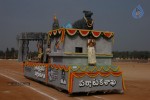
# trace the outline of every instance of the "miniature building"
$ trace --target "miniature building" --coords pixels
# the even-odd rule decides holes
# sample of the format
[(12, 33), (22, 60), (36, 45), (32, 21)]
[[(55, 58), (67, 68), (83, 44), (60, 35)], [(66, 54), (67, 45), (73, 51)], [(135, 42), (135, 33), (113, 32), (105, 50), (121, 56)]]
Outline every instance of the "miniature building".
[(18, 61), (23, 62), (28, 61), (28, 57), (29, 47), (28, 46), (30, 41), (37, 41), (41, 46), (44, 51), (42, 52), (45, 52), (46, 46), (47, 45), (46, 41), (47, 37), (47, 33), (37, 32), (23, 32), (25, 33), (21, 33), (17, 36), (18, 46)]
[[(86, 30), (74, 29), (57, 29), (59, 30), (54, 30), (49, 32), (51, 41), (51, 55), (50, 53), (51, 58), (51, 62), (54, 63), (63, 64), (70, 65), (68, 64), (82, 65), (87, 66), (88, 64), (88, 49), (87, 45), (89, 37), (91, 37), (95, 40), (96, 44), (95, 46), (96, 58), (96, 65), (111, 65), (111, 60), (113, 56), (112, 53), (112, 41), (114, 33), (112, 32), (106, 32)], [(58, 41), (59, 42), (59, 46), (57, 49), (56, 45)], [(65, 33), (65, 35), (63, 36), (62, 31), (66, 32)], [(62, 36), (64, 39), (62, 43), (61, 40)]]

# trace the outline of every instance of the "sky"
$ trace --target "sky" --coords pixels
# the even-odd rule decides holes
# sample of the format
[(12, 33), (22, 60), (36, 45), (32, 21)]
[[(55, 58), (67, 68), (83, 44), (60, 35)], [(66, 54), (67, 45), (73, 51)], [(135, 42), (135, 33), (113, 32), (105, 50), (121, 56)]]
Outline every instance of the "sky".
[[(16, 38), (17, 34), (24, 32), (48, 32), (52, 27), (53, 20), (53, 16), (56, 15), (59, 21), (60, 26), (62, 26), (69, 22), (70, 23), (72, 23), (79, 19), (80, 19), (85, 15), (81, 12), (84, 10), (88, 10), (93, 12), (94, 13), (92, 17), (94, 21), (94, 28), (95, 30), (106, 31), (111, 31), (115, 33), (114, 40), (113, 50), (116, 51), (150, 51), (150, 44), (149, 46), (150, 40), (150, 29), (149, 31), (150, 25), (150, 0), (0, 0), (0, 50), (6, 50), (6, 48), (11, 48), (13, 47), (17, 49), (17, 43)], [(139, 19), (136, 19), (132, 17), (132, 13), (133, 9), (139, 5), (140, 4), (143, 9), (144, 13), (143, 17)]]

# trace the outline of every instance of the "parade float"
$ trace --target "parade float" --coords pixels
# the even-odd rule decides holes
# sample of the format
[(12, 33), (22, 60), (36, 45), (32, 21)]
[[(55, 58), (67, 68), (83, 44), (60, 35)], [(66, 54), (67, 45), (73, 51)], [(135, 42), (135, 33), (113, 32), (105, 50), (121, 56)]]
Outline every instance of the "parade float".
[[(124, 82), (122, 73), (120, 70), (119, 66), (112, 65), (112, 59), (113, 55), (112, 52), (112, 48), (114, 36), (114, 32), (105, 31), (101, 31), (93, 30), (93, 21), (91, 18), (92, 12), (84, 11), (85, 15), (83, 19), (77, 21), (73, 24), (71, 28), (60, 28), (57, 18), (55, 16), (52, 29), (47, 33), (26, 32), (18, 35), (18, 48), (19, 46), (18, 55), (18, 60), (23, 62), (23, 72), (25, 77), (53, 86), (62, 90), (66, 90), (69, 94), (83, 92), (87, 93), (100, 91), (105, 92), (110, 92), (117, 91), (117, 93), (123, 93), (124, 89)], [(28, 60), (29, 42), (32, 41), (37, 41), (37, 48), (38, 50), (37, 61)]]

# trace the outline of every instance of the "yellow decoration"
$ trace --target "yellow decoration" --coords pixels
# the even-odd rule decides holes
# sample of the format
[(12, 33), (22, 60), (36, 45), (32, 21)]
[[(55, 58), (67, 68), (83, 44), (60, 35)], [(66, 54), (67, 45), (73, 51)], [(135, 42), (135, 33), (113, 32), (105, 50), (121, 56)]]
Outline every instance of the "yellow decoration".
[[(94, 68), (87, 66), (86, 67), (73, 65), (68, 67), (71, 67), (70, 70), (71, 68), (71, 71), (75, 72), (79, 71), (77, 72), (83, 72), (87, 71), (85, 72), (90, 71), (90, 72), (97, 71), (103, 71), (107, 72), (111, 71), (115, 72), (120, 70), (120, 67), (119, 66), (115, 68), (113, 68), (110, 66), (106, 67), (102, 66), (98, 67), (96, 66), (92, 67)], [(76, 66), (78, 68), (73, 68), (73, 66)], [(88, 68), (92, 68), (91, 70)]]

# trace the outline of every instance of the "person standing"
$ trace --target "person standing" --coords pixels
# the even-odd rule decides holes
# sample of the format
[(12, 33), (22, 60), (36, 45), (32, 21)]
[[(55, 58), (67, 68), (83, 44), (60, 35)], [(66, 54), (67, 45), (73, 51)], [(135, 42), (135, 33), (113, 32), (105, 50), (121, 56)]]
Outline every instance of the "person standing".
[(88, 39), (88, 64), (91, 65), (95, 65), (96, 63), (96, 58), (95, 51), (95, 47), (93, 47), (97, 44), (96, 43), (94, 39)]

